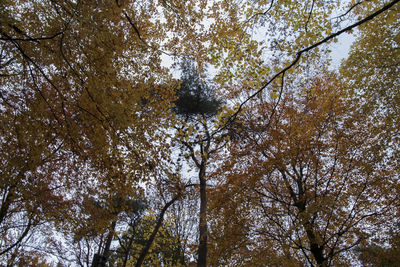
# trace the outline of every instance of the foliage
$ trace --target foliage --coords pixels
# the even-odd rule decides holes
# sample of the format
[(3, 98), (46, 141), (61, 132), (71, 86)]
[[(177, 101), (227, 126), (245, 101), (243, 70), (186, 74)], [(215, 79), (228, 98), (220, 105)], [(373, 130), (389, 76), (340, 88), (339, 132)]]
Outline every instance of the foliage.
[[(2, 0), (0, 8), (0, 266), (51, 266), (56, 257), (60, 266), (95, 266), (94, 259), (103, 259), (98, 266), (113, 265), (185, 266), (195, 258), (198, 266), (321, 266), (361, 264), (380, 265), (392, 264), (398, 252), (399, 160), (400, 151), (399, 82), (399, 1), (281, 0), (270, 1), (199, 0), (102, 0), (86, 1), (64, 0)], [(329, 42), (348, 29), (355, 30), (356, 41), (338, 73), (329, 71)], [(172, 69), (164, 64), (170, 60), (181, 64), (181, 79), (174, 79)], [(207, 68), (212, 70), (214, 81), (205, 78)]]
[[(230, 222), (229, 227), (240, 228), (246, 227), (243, 233), (239, 231), (239, 241), (244, 243), (230, 253), (231, 265), (237, 254), (247, 246), (255, 246), (279, 248), (278, 256), (294, 257), (297, 261), (320, 265), (345, 264), (346, 260), (340, 256), (346, 254), (355, 246), (365, 241), (374, 230), (386, 219), (385, 215), (397, 200), (397, 190), (398, 182), (395, 165), (388, 161), (390, 157), (381, 147), (375, 135), (375, 124), (370, 117), (359, 112), (352, 102), (357, 103), (345, 90), (335, 75), (327, 75), (313, 80), (305, 95), (299, 95), (295, 92), (286, 95), (277, 109), (272, 121), (261, 121), (253, 114), (258, 111), (270, 110), (273, 104), (269, 102), (261, 103), (243, 115), (245, 133), (243, 138), (231, 145), (231, 157), (227, 159), (224, 173), (216, 174), (226, 176), (226, 180), (214, 195), (230, 201), (220, 200), (216, 203), (219, 215), (223, 214), (222, 223)], [(225, 231), (217, 234), (218, 238), (217, 249), (223, 251), (220, 238), (232, 240), (230, 228), (219, 226)], [(234, 219), (230, 215), (238, 213), (244, 216)], [(249, 261), (253, 264), (254, 257), (250, 256)]]
[[(388, 13), (381, 15), (375, 20), (363, 25), (359, 28), (358, 39), (352, 46), (349, 57), (343, 64), (341, 68), (341, 73), (345, 77), (349, 87), (353, 89), (359, 96), (364, 112), (368, 112), (378, 120), (385, 123), (381, 126), (387, 128), (386, 137), (382, 137), (382, 141), (390, 144), (390, 146), (397, 146), (398, 142), (399, 125), (399, 106), (400, 100), (398, 92), (400, 58), (400, 34), (398, 30), (400, 26), (399, 11), (399, 6), (397, 5)], [(365, 7), (358, 10), (358, 14), (364, 14), (369, 11)], [(369, 3), (370, 7), (375, 7), (376, 3)]]
[(175, 102), (175, 106), (174, 111), (179, 115), (183, 116), (186, 120), (200, 115), (203, 117), (208, 118), (216, 115), (221, 104), (221, 101), (216, 98), (212, 88), (207, 83), (202, 81), (199, 74), (191, 62), (186, 60), (182, 62), (181, 68), (182, 74), (181, 81), (181, 85), (177, 93), (177, 99)]
[(359, 251), (361, 255), (360, 256), (361, 261), (363, 262), (364, 266), (377, 266), (381, 267), (385, 266), (389, 267), (392, 266), (396, 266), (400, 260), (399, 253), (400, 252), (398, 248), (394, 248), (386, 249), (379, 247), (369, 247), (367, 248), (360, 248)]
[[(177, 238), (173, 233), (172, 217), (169, 217), (164, 223), (162, 228), (159, 231), (152, 247), (145, 259), (144, 264), (147, 266), (185, 266), (186, 260)], [(136, 222), (130, 225), (128, 231), (123, 234), (120, 240), (120, 247), (116, 249), (109, 262), (113, 262), (110, 266), (122, 266), (124, 258), (123, 257), (125, 253), (124, 248), (128, 247), (130, 242), (131, 244), (126, 266), (134, 266), (142, 248), (153, 230), (156, 218), (153, 212), (150, 212), (142, 217)]]

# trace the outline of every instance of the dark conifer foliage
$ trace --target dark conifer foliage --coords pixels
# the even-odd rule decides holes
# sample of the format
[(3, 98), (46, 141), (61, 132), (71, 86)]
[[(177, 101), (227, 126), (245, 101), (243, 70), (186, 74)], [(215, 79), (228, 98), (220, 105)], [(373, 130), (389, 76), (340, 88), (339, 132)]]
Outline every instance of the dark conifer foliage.
[(195, 117), (199, 115), (205, 118), (209, 118), (217, 114), (217, 113), (222, 101), (217, 98), (214, 93), (213, 87), (203, 81), (199, 73), (192, 62), (188, 60), (184, 60), (181, 65), (181, 85), (177, 93), (177, 99), (175, 102), (174, 112), (187, 120)]

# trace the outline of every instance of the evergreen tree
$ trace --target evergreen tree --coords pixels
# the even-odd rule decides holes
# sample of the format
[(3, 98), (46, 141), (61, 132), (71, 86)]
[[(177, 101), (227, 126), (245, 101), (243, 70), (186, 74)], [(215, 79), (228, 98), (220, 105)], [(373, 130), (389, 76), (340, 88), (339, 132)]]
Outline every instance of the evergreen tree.
[(177, 98), (175, 105), (174, 112), (182, 117), (186, 120), (191, 119), (199, 115), (207, 119), (216, 115), (222, 102), (216, 97), (212, 86), (203, 81), (198, 71), (190, 60), (184, 60), (181, 65), (181, 85), (179, 90), (177, 93)]

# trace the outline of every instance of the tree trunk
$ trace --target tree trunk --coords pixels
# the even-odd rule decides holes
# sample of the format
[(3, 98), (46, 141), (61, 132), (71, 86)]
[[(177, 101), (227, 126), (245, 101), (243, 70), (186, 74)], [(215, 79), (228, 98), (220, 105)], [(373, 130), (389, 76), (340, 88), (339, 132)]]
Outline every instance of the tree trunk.
[(108, 259), (109, 253), (110, 248), (111, 244), (114, 234), (116, 224), (116, 220), (114, 220), (110, 228), (110, 232), (108, 234), (106, 242), (105, 247), (102, 254), (101, 255), (97, 254), (94, 255), (93, 264), (92, 262), (92, 267), (105, 267)]
[(323, 267), (327, 266), (327, 258), (325, 257), (323, 252), (324, 248), (323, 246), (320, 246), (316, 240), (316, 238), (313, 230), (312, 229), (312, 225), (308, 222), (303, 226), (308, 228), (310, 229), (306, 230), (308, 239), (310, 243), (310, 250), (317, 263), (317, 265)]
[(131, 248), (133, 243), (134, 237), (133, 233), (132, 235), (129, 239), (128, 246), (126, 247), (124, 252), (125, 252), (124, 256), (123, 263), (122, 267), (126, 267), (128, 258), (130, 253)]
[[(309, 241), (311, 253), (316, 261), (318, 266), (324, 267), (327, 266), (327, 259), (324, 255), (324, 246), (319, 244), (316, 235), (314, 231), (315, 226), (313, 221), (309, 220), (302, 223), (302, 224), (306, 232), (308, 241)], [(293, 190), (288, 183), (288, 188), (290, 192), (294, 205), (298, 210), (300, 214), (306, 212), (307, 206), (307, 202), (305, 190), (305, 187), (302, 180), (302, 174), (296, 180), (298, 194), (296, 195)], [(282, 175), (285, 180), (287, 179), (284, 171), (280, 171)]]
[(207, 206), (206, 185), (205, 170), (206, 168), (204, 163), (202, 163), (199, 173), (200, 185), (200, 210), (199, 219), (200, 217), (199, 224), (199, 239), (198, 256), (197, 267), (206, 267), (207, 251), (207, 221), (206, 214)]
[(179, 199), (179, 195), (175, 196), (172, 200), (165, 204), (165, 205), (161, 211), (159, 216), (155, 227), (151, 235), (147, 241), (144, 247), (143, 247), (135, 267), (139, 267), (142, 265), (145, 258), (154, 240), (157, 233), (158, 233), (159, 229), (163, 223), (164, 215), (167, 210), (175, 201)]
[(10, 186), (7, 193), (5, 194), (7, 194), (0, 208), (0, 224), (2, 223), (7, 214), (12, 201), (13, 201), (13, 198), (14, 194), (13, 190), (15, 186)]

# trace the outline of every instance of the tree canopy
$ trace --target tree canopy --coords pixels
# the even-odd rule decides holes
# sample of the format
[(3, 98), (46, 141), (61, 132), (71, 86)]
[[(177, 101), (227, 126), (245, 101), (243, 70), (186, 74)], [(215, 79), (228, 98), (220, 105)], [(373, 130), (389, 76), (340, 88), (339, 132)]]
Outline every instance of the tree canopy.
[[(400, 7), (399, 0), (310, 0), (304, 1), (282, 0), (249, 1), (225, 0), (152, 1), (146, 0), (44, 0), (3, 0), (0, 6), (0, 266), (345, 266), (396, 266), (399, 247), (400, 199), (400, 89)], [(356, 38), (348, 55), (338, 67), (331, 66), (331, 44), (346, 31)]]

